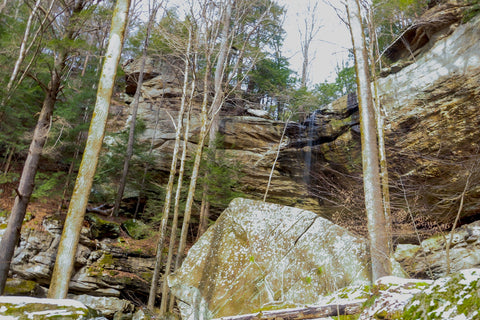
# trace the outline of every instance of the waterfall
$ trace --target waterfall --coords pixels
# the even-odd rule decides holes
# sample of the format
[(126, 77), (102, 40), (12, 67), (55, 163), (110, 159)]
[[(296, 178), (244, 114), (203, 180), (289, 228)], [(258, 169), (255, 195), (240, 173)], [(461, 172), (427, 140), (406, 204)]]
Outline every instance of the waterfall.
[(313, 141), (315, 136), (316, 121), (316, 117), (317, 111), (314, 111), (307, 119), (304, 123), (306, 124), (306, 129), (305, 133), (306, 137), (306, 145), (304, 155), (304, 181), (307, 186), (309, 186), (311, 181), (312, 154)]

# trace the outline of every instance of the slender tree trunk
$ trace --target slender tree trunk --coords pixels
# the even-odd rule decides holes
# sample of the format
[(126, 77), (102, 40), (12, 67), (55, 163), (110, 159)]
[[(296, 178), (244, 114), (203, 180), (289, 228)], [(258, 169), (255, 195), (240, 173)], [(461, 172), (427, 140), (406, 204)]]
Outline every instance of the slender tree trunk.
[(190, 127), (190, 121), (191, 103), (195, 89), (196, 83), (194, 75), (192, 82), (190, 98), (189, 99), (189, 109), (186, 116), (186, 121), (183, 142), (183, 147), (180, 166), (178, 174), (177, 188), (175, 196), (174, 211), (172, 222), (171, 234), (169, 244), (167, 260), (165, 268), (164, 280), (162, 284), (162, 299), (160, 309), (160, 313), (163, 314), (167, 311), (167, 302), (170, 301), (168, 310), (172, 310), (173, 302), (173, 295), (167, 300), (169, 291), (167, 280), (169, 276), (172, 264), (174, 248), (176, 242), (177, 236), (176, 237), (178, 226), (179, 211), (181, 196), (181, 192), (183, 184), (183, 178), (185, 169), (185, 165), (187, 153), (188, 139)]
[[(196, 85), (196, 75), (194, 71), (192, 74), (192, 80), (189, 101), (189, 107), (186, 118), (185, 131), (184, 129), (183, 147), (181, 161), (178, 177), (177, 188), (175, 197), (174, 212), (172, 223), (172, 227), (167, 259), (164, 278), (165, 280), (162, 285), (162, 297), (161, 310), (173, 310), (174, 300), (174, 296), (170, 294), (168, 301), (168, 308), (167, 305), (167, 298), (169, 290), (167, 281), (172, 267), (174, 248), (177, 238), (176, 234), (177, 234), (179, 214), (181, 196), (183, 184), (183, 179), (185, 170), (185, 166), (188, 149), (188, 143), (190, 127), (190, 118), (191, 114), (193, 97), (195, 93)], [(195, 48), (194, 63), (194, 67), (197, 63), (197, 54), (198, 48)]]
[(269, 177), (264, 196), (263, 201), (266, 202), (266, 201), (271, 183), (271, 182), (275, 168), (281, 149), (282, 144), (290, 118), (288, 118), (285, 123), (284, 129), (282, 133), (282, 135), (279, 142), (276, 154), (276, 156), (272, 165), (271, 171), (270, 172)]
[(136, 121), (140, 96), (141, 96), (141, 88), (143, 84), (145, 67), (148, 53), (149, 39), (157, 12), (162, 3), (156, 3), (151, 12), (147, 26), (146, 37), (144, 42), (144, 46), (142, 54), (142, 58), (136, 90), (132, 107), (132, 113), (127, 147), (122, 174), (118, 188), (112, 215), (118, 216), (120, 204), (122, 200), (126, 184), (130, 161), (133, 154)]
[(48, 298), (66, 298), (69, 283), (73, 267), (81, 229), (88, 200), (104, 136), (110, 101), (113, 91), (116, 72), (122, 49), (128, 14), (130, 4), (130, 0), (118, 0), (113, 14), (109, 42), (105, 60), (99, 82), (95, 107), (83, 156), (63, 230), (48, 294)]
[(12, 162), (12, 158), (15, 153), (16, 146), (13, 146), (8, 149), (6, 160), (4, 164), (4, 176), (6, 176), (10, 168)]
[(391, 275), (391, 268), (389, 244), (385, 218), (381, 194), (382, 192), (380, 181), (377, 138), (373, 100), (370, 84), (370, 79), (368, 63), (368, 53), (366, 47), (362, 24), (362, 20), (358, 0), (347, 0), (347, 9), (354, 53), (356, 63), (355, 64), (357, 76), (358, 96), (360, 112), (360, 118), (363, 174), (365, 201), (370, 241), (370, 246), (372, 265), (372, 280), (374, 281), (383, 276)]
[[(5, 105), (12, 95), (18, 86), (23, 80), (30, 69), (31, 66), (36, 59), (36, 54), (33, 56), (27, 66), (23, 68), (22, 74), (14, 86), (14, 82), (18, 75), (20, 71), (20, 67), (23, 62), (25, 58), (26, 53), (28, 53), (38, 37), (44, 30), (44, 25), (49, 19), (55, 0), (52, 0), (49, 5), (48, 10), (45, 11), (45, 16), (42, 20), (37, 30), (33, 36), (28, 47), (26, 46), (30, 32), (31, 26), (35, 13), (40, 6), (40, 0), (37, 0), (31, 14), (30, 14), (20, 48), (19, 55), (14, 66), (12, 73), (6, 88), (6, 92), (1, 102), (2, 105)], [(2, 118), (0, 114), (0, 120)]]
[[(6, 94), (3, 100), (7, 97), (14, 81), (17, 76), (20, 69), (20, 66), (23, 61), (25, 57), (26, 51), (26, 46), (30, 32), (31, 27), (33, 19), (38, 8), (40, 4), (41, 0), (37, 0), (28, 18), (23, 38), (20, 46), (20, 50), (16, 61), (10, 78), (6, 88)], [(3, 105), (5, 101), (2, 101)]]
[(0, 14), (1, 14), (6, 6), (7, 0), (3, 0), (1, 4), (0, 5)]
[[(58, 53), (54, 61), (54, 65), (41, 110), (34, 132), (33, 137), (22, 173), (20, 180), (16, 198), (10, 215), (9, 222), (0, 243), (0, 294), (3, 294), (12, 257), (20, 236), (21, 227), (34, 186), (35, 177), (43, 148), (47, 139), (52, 116), (62, 80), (62, 75), (69, 55), (68, 48)], [(81, 12), (84, 6), (84, 1), (79, 1), (73, 9), (69, 18), (72, 23), (72, 17)], [(63, 39), (73, 40), (74, 36), (72, 25), (67, 25)]]
[[(219, 114), (224, 98), (223, 82), (227, 63), (228, 63), (227, 59), (230, 47), (230, 42), (229, 40), (231, 16), (233, 3), (229, 0), (228, 0), (224, 11), (222, 25), (221, 46), (216, 65), (214, 83), (215, 93), (214, 100), (212, 104), (211, 112), (212, 116), (209, 134), (209, 147), (212, 157), (211, 161), (215, 162), (216, 154), (216, 139), (219, 128)], [(210, 208), (210, 204), (208, 199), (209, 187), (208, 182), (209, 178), (209, 174), (208, 170), (205, 174), (205, 179), (200, 216), (200, 222), (197, 237), (199, 237), (204, 233), (207, 228)]]
[[(82, 131), (77, 134), (76, 141), (76, 146), (73, 158), (70, 164), (67, 176), (63, 189), (62, 197), (60, 203), (58, 207), (57, 212), (61, 212), (61, 211), (65, 204), (67, 198), (67, 194), (69, 190), (71, 184), (73, 173), (75, 166), (77, 160), (80, 153), (80, 147), (85, 136), (85, 132)], [(84, 109), (84, 113), (82, 121), (86, 123), (88, 119), (88, 109), (86, 106)], [(86, 60), (82, 72), (83, 73), (86, 67)], [(88, 55), (86, 59), (88, 61)]]
[(48, 89), (52, 90), (48, 92), (43, 103), (42, 110), (39, 117), (29, 149), (28, 155), (23, 169), (13, 208), (12, 209), (7, 227), (0, 243), (0, 294), (2, 294), (5, 286), (12, 257), (19, 238), (22, 224), (31, 195), (33, 191), (35, 177), (43, 147), (45, 143), (50, 124), (50, 119), (53, 113), (56, 97), (61, 80), (59, 76), (55, 72)]
[(201, 111), (201, 124), (197, 147), (195, 153), (194, 160), (186, 202), (180, 238), (178, 250), (175, 265), (175, 270), (177, 270), (183, 260), (190, 220), (192, 211), (195, 192), (204, 145), (207, 136), (208, 122), (208, 112), (207, 108), (209, 95), (208, 94), (208, 74), (210, 69), (207, 63), (207, 70), (205, 71), (204, 82), (204, 93)]
[(168, 221), (173, 190), (173, 186), (176, 174), (178, 154), (183, 127), (183, 120), (185, 112), (186, 99), (187, 95), (190, 65), (190, 53), (192, 41), (192, 34), (189, 28), (189, 36), (185, 60), (184, 77), (183, 88), (180, 108), (177, 119), (176, 136), (169, 177), (166, 193), (164, 206), (163, 208), (159, 239), (157, 243), (157, 250), (154, 270), (149, 295), (148, 303), (147, 307), (151, 310), (153, 310), (155, 302), (162, 263), (162, 256), (163, 248), (166, 236), (166, 232)]
[(318, 16), (318, 1), (312, 6), (311, 2), (309, 2), (306, 9), (308, 15), (305, 17), (303, 22), (304, 30), (299, 29), (301, 45), (301, 49), (303, 60), (302, 66), (301, 83), (301, 87), (306, 87), (308, 79), (308, 70), (310, 62), (310, 47), (313, 40), (319, 31), (322, 26), (319, 25)]
[(371, 39), (371, 44), (369, 54), (371, 65), (372, 84), (374, 91), (374, 97), (373, 101), (376, 119), (376, 124), (378, 143), (379, 154), (380, 174), (382, 189), (382, 196), (383, 206), (386, 224), (386, 231), (388, 239), (389, 250), (393, 251), (392, 236), (392, 227), (391, 212), (389, 188), (388, 167), (385, 144), (384, 123), (384, 116), (378, 93), (378, 85), (375, 67), (375, 50), (378, 46), (376, 35), (376, 31), (373, 24), (373, 14), (371, 10), (369, 10), (368, 15), (369, 15), (368, 24), (369, 32)]

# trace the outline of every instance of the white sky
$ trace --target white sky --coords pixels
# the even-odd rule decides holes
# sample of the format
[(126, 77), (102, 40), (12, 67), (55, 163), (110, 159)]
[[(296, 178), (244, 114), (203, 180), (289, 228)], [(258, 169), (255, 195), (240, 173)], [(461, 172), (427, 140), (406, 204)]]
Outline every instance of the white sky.
[[(335, 71), (337, 64), (341, 64), (343, 60), (347, 61), (348, 53), (348, 49), (351, 48), (351, 39), (347, 28), (337, 16), (333, 8), (321, 0), (318, 0), (318, 11), (320, 23), (323, 27), (319, 31), (312, 43), (310, 53), (309, 83), (314, 84), (322, 82), (326, 80), (330, 82), (334, 80), (336, 76)], [(291, 67), (300, 77), (303, 59), (300, 49), (300, 42), (298, 29), (303, 23), (309, 1), (313, 3), (317, 0), (277, 0), (282, 5), (286, 5), (287, 13), (284, 29), (287, 31), (287, 35), (284, 46), (284, 55), (290, 59)], [(331, 3), (341, 8), (339, 0), (332, 0)]]
[[(284, 27), (287, 32), (283, 50), (283, 55), (289, 59), (291, 69), (297, 72), (300, 78), (303, 59), (300, 49), (299, 28), (303, 23), (309, 1), (313, 3), (318, 1), (318, 7), (319, 23), (323, 26), (311, 44), (310, 53), (309, 85), (323, 82), (326, 80), (330, 82), (334, 80), (336, 76), (335, 71), (336, 66), (347, 60), (348, 54), (348, 50), (351, 46), (350, 36), (346, 26), (341, 21), (337, 16), (334, 9), (323, 0), (277, 0), (280, 5), (284, 5), (287, 10)], [(169, 0), (167, 5), (171, 6), (182, 5), (186, 1), (178, 0)], [(328, 0), (335, 6), (341, 8), (340, 0)]]

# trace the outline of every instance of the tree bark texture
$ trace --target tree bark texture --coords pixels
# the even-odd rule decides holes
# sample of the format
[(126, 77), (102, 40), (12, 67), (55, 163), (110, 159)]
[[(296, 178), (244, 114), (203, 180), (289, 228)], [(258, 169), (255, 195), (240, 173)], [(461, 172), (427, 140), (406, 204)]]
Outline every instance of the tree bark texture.
[[(3, 294), (12, 258), (19, 239), (23, 220), (25, 216), (28, 204), (34, 188), (35, 178), (43, 148), (46, 142), (55, 105), (61, 85), (66, 62), (69, 56), (69, 48), (63, 48), (54, 59), (54, 65), (46, 91), (40, 114), (34, 132), (33, 137), (23, 169), (17, 190), (17, 195), (12, 209), (7, 227), (0, 243), (0, 294)], [(85, 4), (84, 1), (78, 1), (70, 14), (69, 21), (62, 39), (71, 40), (74, 38), (74, 33), (73, 28), (70, 24), (73, 17), (82, 11)]]
[(117, 216), (120, 208), (120, 203), (122, 202), (123, 196), (127, 182), (128, 170), (133, 153), (133, 148), (135, 141), (135, 126), (137, 122), (138, 105), (140, 101), (140, 96), (142, 92), (142, 88), (145, 71), (145, 65), (147, 61), (149, 39), (158, 10), (163, 3), (160, 2), (155, 5), (150, 13), (147, 26), (147, 32), (143, 46), (142, 55), (142, 61), (140, 67), (140, 71), (138, 76), (137, 85), (133, 99), (132, 110), (132, 116), (130, 122), (130, 130), (128, 134), (127, 152), (123, 166), (122, 176), (118, 185), (117, 195), (115, 199), (115, 204), (113, 207), (112, 215)]
[(61, 238), (48, 294), (48, 298), (66, 298), (69, 283), (73, 267), (81, 229), (88, 200), (104, 136), (110, 101), (113, 92), (114, 82), (122, 48), (130, 3), (130, 0), (117, 0), (113, 14), (109, 42), (106, 55), (99, 82), (95, 107), (91, 122), (86, 145), (79, 170)]
[(372, 282), (381, 277), (391, 274), (391, 268), (389, 244), (385, 217), (383, 209), (382, 192), (380, 180), (377, 137), (373, 99), (370, 83), (370, 78), (368, 62), (368, 52), (366, 46), (362, 23), (362, 19), (358, 0), (347, 0), (347, 9), (355, 59), (355, 65), (357, 76), (357, 86), (360, 114), (363, 178), (364, 186), (365, 204), (370, 242), (370, 246), (372, 271)]
[[(225, 5), (226, 6), (224, 11), (222, 25), (221, 45), (217, 60), (214, 78), (214, 86), (215, 94), (211, 109), (211, 123), (209, 133), (209, 147), (213, 157), (212, 161), (215, 161), (216, 153), (216, 139), (219, 128), (219, 113), (223, 103), (224, 97), (223, 82), (226, 68), (228, 62), (227, 57), (231, 47), (229, 39), (230, 33), (230, 26), (232, 9), (233, 3), (229, 0), (228, 0)], [(207, 182), (210, 172), (205, 172), (205, 180), (200, 215), (200, 221), (198, 231), (198, 237), (200, 237), (206, 230), (208, 223), (210, 204), (208, 199), (209, 187)]]
[[(177, 170), (177, 166), (178, 154), (183, 127), (183, 117), (184, 119), (186, 101), (188, 86), (188, 82), (190, 65), (189, 60), (192, 38), (191, 32), (190, 31), (185, 59), (184, 77), (181, 103), (177, 121), (175, 143), (173, 152), (169, 178), (167, 185), (164, 207), (163, 207), (159, 239), (157, 243), (157, 248), (154, 271), (152, 278), (147, 307), (151, 310), (153, 310), (156, 296), (162, 263), (162, 256), (163, 248), (166, 236), (168, 220), (169, 216), (174, 182)], [(161, 310), (162, 314), (166, 310)]]

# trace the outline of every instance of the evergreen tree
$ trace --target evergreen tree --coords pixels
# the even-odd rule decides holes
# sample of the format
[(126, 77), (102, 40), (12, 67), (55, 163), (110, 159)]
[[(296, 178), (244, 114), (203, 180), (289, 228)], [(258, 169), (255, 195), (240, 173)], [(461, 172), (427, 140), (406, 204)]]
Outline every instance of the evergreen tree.
[(45, 92), (40, 113), (29, 149), (28, 155), (24, 166), (17, 190), (17, 195), (10, 216), (7, 228), (0, 242), (0, 293), (3, 293), (12, 256), (20, 235), (21, 226), (25, 215), (27, 206), (30, 200), (33, 190), (35, 178), (43, 148), (46, 142), (53, 112), (60, 92), (63, 80), (67, 73), (67, 62), (73, 50), (72, 44), (76, 38), (78, 30), (77, 25), (80, 14), (85, 7), (89, 5), (89, 0), (70, 3), (63, 7), (61, 13), (65, 18), (61, 38), (54, 42), (52, 49), (54, 53), (54, 60), (47, 85), (40, 84)]
[(99, 83), (95, 108), (90, 127), (88, 138), (80, 167), (61, 238), (48, 294), (49, 298), (66, 298), (71, 274), (73, 270), (74, 262), (84, 216), (93, 180), (104, 135), (110, 100), (113, 94), (114, 82), (122, 48), (130, 4), (130, 0), (118, 0), (113, 14), (108, 48)]

